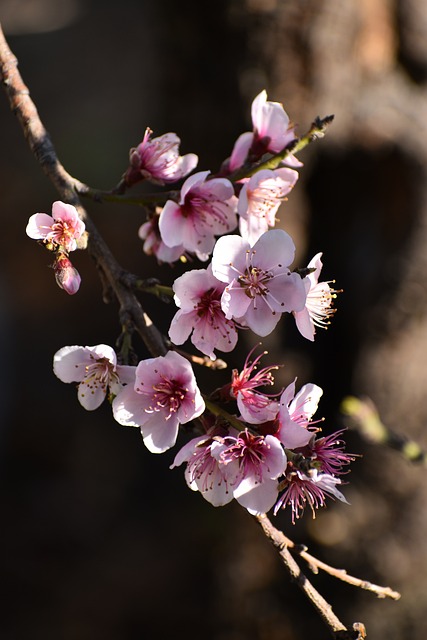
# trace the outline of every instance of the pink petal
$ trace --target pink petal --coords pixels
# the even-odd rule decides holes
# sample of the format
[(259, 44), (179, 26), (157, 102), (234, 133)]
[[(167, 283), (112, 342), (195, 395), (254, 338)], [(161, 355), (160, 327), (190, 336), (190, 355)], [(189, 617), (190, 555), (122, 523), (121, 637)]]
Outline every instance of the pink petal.
[(201, 493), (204, 499), (214, 506), (216, 507), (225, 505), (233, 500), (233, 493), (225, 480), (218, 467), (214, 467), (213, 472), (209, 479), (209, 484), (203, 485), (204, 480), (203, 476), (200, 480), (192, 482), (187, 467), (186, 474), (186, 479), (189, 487), (194, 489), (194, 484)]
[(35, 239), (44, 239), (51, 230), (51, 228), (54, 223), (54, 221), (52, 217), (44, 213), (37, 213), (32, 215), (29, 219), (26, 229), (26, 233), (30, 238)]
[(148, 414), (149, 418), (141, 428), (141, 432), (143, 437), (144, 443), (150, 452), (155, 453), (163, 453), (175, 445), (178, 434), (179, 426), (178, 416), (172, 414), (168, 420), (166, 420), (163, 413)]
[(307, 445), (313, 436), (313, 433), (309, 431), (304, 427), (295, 423), (290, 419), (282, 425), (278, 435), (279, 439), (286, 448), (293, 449), (305, 446)]
[(78, 389), (78, 399), (80, 403), (85, 409), (90, 411), (97, 409), (101, 405), (105, 398), (106, 394), (106, 390), (100, 386), (96, 386), (93, 388), (89, 388), (84, 382), (80, 382)]
[(286, 268), (293, 262), (295, 253), (295, 246), (291, 236), (281, 229), (273, 229), (262, 235), (253, 248), (257, 253), (256, 265), (268, 271), (272, 267), (278, 268), (278, 264)]
[(233, 172), (244, 164), (248, 154), (253, 141), (253, 132), (247, 132), (240, 135), (236, 141), (229, 160), (229, 168), (230, 172)]
[(130, 384), (134, 385), (135, 379), (135, 375), (136, 367), (128, 365), (116, 365), (116, 371), (118, 376), (121, 384)]
[[(221, 307), (227, 319), (240, 318), (249, 312), (252, 301), (246, 294), (244, 289), (240, 286), (236, 280), (230, 283), (230, 291), (228, 287), (225, 288), (221, 298)], [(230, 293), (232, 288), (232, 294)]]
[(59, 201), (55, 201), (52, 205), (52, 216), (55, 221), (60, 220), (64, 221), (73, 226), (78, 222), (79, 218), (76, 208), (72, 205)]
[(170, 469), (180, 466), (184, 462), (186, 462), (190, 460), (197, 446), (201, 443), (205, 442), (210, 439), (207, 435), (201, 435), (191, 440), (182, 447), (176, 455)]
[(91, 347), (86, 347), (89, 352), (93, 352), (99, 358), (105, 358), (115, 366), (117, 362), (117, 358), (116, 354), (114, 350), (110, 345), (101, 344)]
[(193, 328), (193, 324), (192, 317), (194, 314), (194, 312), (186, 312), (182, 310), (178, 310), (178, 311), (173, 318), (170, 326), (168, 334), (170, 339), (174, 344), (179, 345), (183, 344), (188, 338)]
[(182, 186), (180, 194), (180, 203), (183, 204), (186, 196), (190, 190), (198, 186), (203, 184), (206, 180), (210, 173), (210, 171), (202, 171), (194, 174), (188, 178), (186, 180)]
[(282, 314), (278, 312), (273, 313), (264, 300), (258, 297), (256, 307), (253, 305), (249, 306), (243, 318), (239, 317), (235, 318), (238, 323), (244, 319), (245, 323), (253, 332), (262, 337), (269, 335), (274, 329), (280, 320)]
[(320, 399), (323, 395), (323, 391), (317, 384), (309, 383), (302, 387), (300, 391), (296, 395), (289, 407), (289, 412), (292, 416), (293, 413), (298, 413), (298, 415), (303, 416), (309, 421), (317, 410)]
[(222, 236), (217, 241), (215, 245), (212, 257), (212, 271), (214, 276), (220, 281), (230, 283), (236, 276), (236, 269), (241, 272), (245, 271), (246, 257), (246, 250), (250, 249), (249, 243), (238, 235)]
[(169, 200), (166, 203), (160, 215), (159, 222), (159, 229), (162, 240), (168, 247), (172, 247), (184, 244), (184, 227), (182, 223), (183, 218), (180, 206), (176, 203)]
[(57, 351), (54, 356), (53, 367), (54, 373), (61, 381), (66, 383), (77, 382), (81, 382), (85, 376), (85, 366), (92, 362), (90, 354), (86, 348), (81, 346), (66, 346)]
[[(277, 311), (284, 312), (301, 311), (305, 306), (307, 297), (304, 283), (302, 278), (296, 273), (289, 273), (277, 277), (270, 282), (269, 287), (270, 295), (269, 299), (271, 307)], [(276, 302), (271, 299), (274, 298)]]
[(314, 341), (314, 336), (315, 334), (313, 321), (312, 323), (309, 312), (306, 307), (298, 312), (293, 313), (297, 327), (302, 336), (311, 341)]
[(268, 480), (263, 483), (249, 489), (248, 489), (244, 480), (240, 485), (237, 490), (233, 492), (237, 501), (253, 515), (261, 515), (268, 512), (276, 502), (278, 494), (278, 485), (277, 480)]
[(248, 241), (251, 246), (255, 244), (262, 235), (268, 231), (269, 227), (268, 221), (266, 217), (252, 216), (248, 216), (248, 220), (240, 216), (239, 223), (239, 230), (243, 238)]
[(146, 400), (142, 394), (135, 392), (131, 385), (128, 385), (119, 393), (113, 401), (112, 406), (114, 419), (121, 425), (139, 427), (146, 421), (149, 414), (146, 413), (144, 403)]

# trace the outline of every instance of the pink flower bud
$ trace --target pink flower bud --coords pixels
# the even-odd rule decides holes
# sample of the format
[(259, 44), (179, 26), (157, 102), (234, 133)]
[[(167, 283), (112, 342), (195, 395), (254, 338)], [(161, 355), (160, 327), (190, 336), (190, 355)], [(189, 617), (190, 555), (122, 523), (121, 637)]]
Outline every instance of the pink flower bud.
[(78, 291), (81, 282), (81, 278), (78, 272), (69, 259), (63, 253), (59, 253), (53, 266), (56, 281), (59, 287), (65, 290), (69, 295), (73, 295)]

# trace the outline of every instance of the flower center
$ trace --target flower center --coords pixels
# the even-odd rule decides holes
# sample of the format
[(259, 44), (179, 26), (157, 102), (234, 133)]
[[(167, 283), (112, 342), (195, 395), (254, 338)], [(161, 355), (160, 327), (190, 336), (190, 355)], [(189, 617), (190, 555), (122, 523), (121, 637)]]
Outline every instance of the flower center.
[(105, 390), (113, 378), (118, 378), (114, 370), (114, 366), (106, 357), (95, 358), (92, 354), (90, 357), (93, 362), (85, 366), (85, 376), (82, 383), (88, 386), (89, 389), (100, 387)]
[(187, 394), (187, 389), (183, 388), (176, 380), (169, 380), (163, 375), (161, 375), (160, 379), (153, 387), (152, 404), (149, 410), (152, 411), (157, 411), (166, 410), (167, 414), (166, 419), (178, 411)]
[(263, 465), (266, 459), (265, 450), (266, 445), (264, 437), (251, 434), (247, 429), (239, 434), (237, 438), (230, 439), (231, 443), (229, 447), (221, 453), (221, 461), (226, 464), (237, 460), (239, 464), (239, 478), (251, 475), (256, 477), (258, 482), (262, 482), (263, 470)]
[(210, 321), (212, 322), (216, 316), (221, 310), (221, 304), (220, 300), (221, 294), (215, 288), (211, 288), (203, 294), (201, 298), (196, 307), (198, 317), (208, 316)]
[(52, 230), (48, 235), (48, 239), (57, 243), (61, 245), (66, 245), (70, 239), (74, 239), (74, 228), (64, 221), (58, 221), (54, 222), (51, 228)]
[(273, 274), (270, 272), (262, 270), (256, 267), (251, 266), (250, 268), (246, 269), (244, 273), (239, 276), (237, 280), (241, 286), (245, 289), (245, 293), (249, 298), (253, 299), (257, 296), (265, 296), (269, 293), (269, 289), (267, 283), (273, 278)]

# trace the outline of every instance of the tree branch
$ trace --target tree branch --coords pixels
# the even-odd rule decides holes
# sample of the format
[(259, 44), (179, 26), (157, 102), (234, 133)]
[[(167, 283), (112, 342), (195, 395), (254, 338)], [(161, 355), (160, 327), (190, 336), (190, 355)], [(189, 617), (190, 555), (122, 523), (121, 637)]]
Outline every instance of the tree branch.
[(323, 562), (307, 552), (306, 546), (296, 544), (282, 532), (274, 528), (272, 524), (264, 522), (262, 525), (264, 529), (264, 525), (269, 528), (269, 537), (277, 547), (285, 547), (301, 557), (306, 561), (313, 573), (318, 573), (319, 568), (330, 575), (349, 584), (376, 594), (380, 598), (390, 598), (394, 600), (400, 599), (401, 594), (388, 587), (383, 587), (355, 577), (350, 575), (343, 569), (337, 569)]
[(279, 553), (280, 557), (297, 584), (311, 602), (329, 628), (335, 640), (362, 640), (365, 636), (365, 629), (362, 623), (354, 623), (352, 631), (346, 628), (333, 611), (331, 605), (322, 597), (303, 573), (291, 554), (289, 548), (307, 561), (312, 571), (316, 573), (320, 569), (337, 578), (354, 586), (371, 591), (381, 598), (389, 597), (395, 600), (400, 599), (400, 594), (387, 587), (381, 587), (349, 575), (344, 570), (336, 569), (319, 560), (307, 552), (305, 548), (297, 545), (280, 531), (273, 526), (267, 516), (255, 516), (256, 520)]
[(153, 356), (164, 355), (167, 351), (162, 335), (144, 311), (134, 293), (124, 283), (125, 272), (116, 260), (81, 203), (75, 188), (82, 184), (69, 175), (59, 160), (49, 135), (40, 118), (37, 109), (19, 72), (17, 59), (10, 50), (0, 25), (0, 78), (9, 100), (10, 106), (20, 123), (30, 148), (44, 172), (53, 184), (62, 200), (75, 206), (86, 225), (89, 237), (88, 250), (101, 273), (102, 278), (114, 293), (120, 306), (120, 315), (134, 326)]

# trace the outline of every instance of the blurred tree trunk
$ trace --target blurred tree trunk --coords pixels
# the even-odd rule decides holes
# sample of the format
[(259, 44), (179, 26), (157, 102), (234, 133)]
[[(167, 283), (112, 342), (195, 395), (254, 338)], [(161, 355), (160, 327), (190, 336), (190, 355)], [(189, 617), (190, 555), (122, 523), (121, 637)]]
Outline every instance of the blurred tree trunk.
[[(337, 304), (338, 312), (328, 336), (318, 336), (314, 382), (322, 384), (334, 410), (346, 393), (366, 394), (375, 401), (386, 424), (426, 445), (427, 403), (425, 399), (427, 371), (427, 6), (424, 0), (346, 0), (304, 0), (296, 3), (277, 0), (247, 0), (240, 5), (248, 20), (247, 60), (241, 74), (243, 90), (248, 99), (266, 85), (272, 100), (282, 101), (291, 118), (298, 118), (301, 133), (315, 115), (335, 114), (335, 120), (325, 139), (303, 157), (307, 167), (302, 172), (309, 221), (290, 220), (306, 238), (309, 256), (323, 250), (326, 273), (345, 289)], [(422, 469), (411, 467), (397, 453), (367, 447), (363, 461), (356, 465), (346, 494), (354, 505), (347, 511), (327, 510), (309, 530), (324, 543), (336, 541), (356, 571), (365, 565), (373, 578), (403, 591), (403, 599), (398, 605), (381, 603), (355, 594), (346, 599), (348, 620), (358, 617), (367, 624), (369, 637), (395, 639), (411, 636), (411, 640), (422, 640), (426, 637), (427, 547), (425, 540), (427, 487)], [(289, 205), (282, 217), (298, 217), (299, 213)]]

